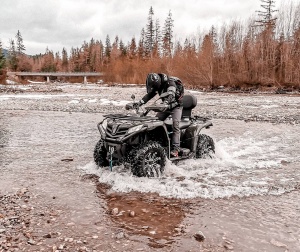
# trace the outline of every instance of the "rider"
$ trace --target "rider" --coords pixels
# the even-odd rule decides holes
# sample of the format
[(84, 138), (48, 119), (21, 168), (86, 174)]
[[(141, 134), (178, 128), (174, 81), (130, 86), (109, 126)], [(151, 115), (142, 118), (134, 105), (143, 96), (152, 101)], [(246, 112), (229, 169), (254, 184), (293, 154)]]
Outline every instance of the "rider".
[(138, 103), (139, 106), (145, 104), (157, 94), (161, 95), (163, 93), (167, 92), (169, 95), (163, 98), (163, 102), (168, 105), (166, 110), (163, 112), (158, 112), (157, 115), (158, 119), (163, 121), (170, 115), (172, 115), (173, 124), (172, 145), (171, 156), (177, 157), (180, 149), (180, 131), (179, 124), (181, 120), (182, 112), (182, 99), (184, 91), (182, 83), (180, 79), (176, 77), (167, 76), (166, 74), (162, 73), (150, 73), (147, 75), (146, 82), (147, 93)]

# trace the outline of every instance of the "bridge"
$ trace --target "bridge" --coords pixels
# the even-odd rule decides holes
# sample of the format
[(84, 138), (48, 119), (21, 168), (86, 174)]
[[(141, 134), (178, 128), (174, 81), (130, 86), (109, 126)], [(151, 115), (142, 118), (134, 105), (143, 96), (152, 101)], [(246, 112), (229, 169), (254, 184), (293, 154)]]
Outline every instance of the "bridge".
[(46, 77), (47, 79), (47, 83), (51, 82), (50, 81), (50, 77), (83, 77), (83, 83), (86, 84), (87, 84), (87, 77), (92, 77), (90, 76), (97, 77), (102, 76), (105, 74), (101, 72), (7, 72), (7, 75), (10, 76), (22, 76), (20, 77), (29, 76), (33, 76)]

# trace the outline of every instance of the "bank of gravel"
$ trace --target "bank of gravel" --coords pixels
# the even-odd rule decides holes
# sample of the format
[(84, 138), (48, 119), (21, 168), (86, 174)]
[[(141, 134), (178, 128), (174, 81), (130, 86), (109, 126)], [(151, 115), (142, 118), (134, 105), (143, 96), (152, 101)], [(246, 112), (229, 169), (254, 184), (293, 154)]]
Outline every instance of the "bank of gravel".
[[(144, 95), (146, 89), (142, 86), (134, 85), (128, 85), (110, 86), (91, 84), (84, 85), (80, 84), (53, 84), (49, 85), (43, 84), (33, 84), (29, 85), (2, 85), (0, 88), (0, 110), (28, 110), (51, 111), (77, 112), (90, 113), (127, 113), (122, 105), (113, 103), (116, 101), (130, 101), (131, 94), (135, 94), (138, 99)], [(258, 121), (276, 123), (300, 124), (300, 95), (297, 93), (286, 95), (265, 93), (255, 94), (215, 92), (203, 92), (192, 90), (186, 90), (186, 93), (191, 93), (197, 97), (198, 101), (198, 105), (194, 110), (194, 114), (214, 119), (232, 119), (250, 121)]]

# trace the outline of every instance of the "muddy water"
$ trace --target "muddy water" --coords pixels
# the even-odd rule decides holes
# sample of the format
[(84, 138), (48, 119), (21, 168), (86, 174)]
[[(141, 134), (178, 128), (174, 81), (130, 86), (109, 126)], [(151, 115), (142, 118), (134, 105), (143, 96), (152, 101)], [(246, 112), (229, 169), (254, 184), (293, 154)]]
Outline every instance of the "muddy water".
[[(112, 173), (108, 168), (100, 170), (93, 163), (92, 152), (99, 135), (95, 125), (101, 118), (101, 114), (31, 111), (17, 111), (1, 110), (0, 115), (0, 150), (1, 176), (0, 191), (5, 192), (13, 191), (19, 188), (27, 187), (34, 192), (39, 204), (54, 206), (66, 212), (68, 217), (61, 221), (63, 226), (73, 221), (78, 226), (74, 233), (99, 232), (91, 223), (101, 223), (106, 229), (111, 223), (125, 229), (138, 241), (148, 241), (145, 250), (178, 251), (225, 251), (229, 249), (236, 251), (300, 251), (300, 198), (299, 194), (300, 166), (299, 144), (300, 140), (299, 125), (274, 124), (231, 120), (214, 120), (214, 126), (205, 132), (214, 138), (217, 148), (216, 157), (211, 160), (191, 160), (167, 165), (165, 176), (160, 179), (135, 178), (123, 167), (115, 167)], [(85, 173), (99, 176), (97, 188), (92, 181), (79, 179)], [(200, 230), (206, 237), (204, 242), (197, 242), (193, 236)], [(115, 208), (124, 212), (116, 216), (106, 214)], [(94, 197), (96, 188), (101, 197)], [(134, 211), (135, 215), (129, 218), (129, 211)], [(135, 244), (133, 251), (139, 247)]]

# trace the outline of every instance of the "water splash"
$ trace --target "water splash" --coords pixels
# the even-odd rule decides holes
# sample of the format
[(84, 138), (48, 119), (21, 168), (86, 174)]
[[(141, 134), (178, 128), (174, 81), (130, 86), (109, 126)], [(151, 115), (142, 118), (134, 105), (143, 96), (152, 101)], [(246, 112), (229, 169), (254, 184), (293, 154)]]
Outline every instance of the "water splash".
[(264, 195), (269, 194), (278, 195), (295, 189), (299, 185), (300, 177), (299, 173), (294, 172), (300, 159), (296, 145), (299, 137), (296, 129), (292, 131), (286, 131), (280, 135), (273, 131), (272, 133), (248, 131), (238, 137), (230, 137), (219, 140), (216, 144), (216, 151), (214, 159), (194, 159), (181, 161), (176, 165), (168, 161), (166, 165), (164, 176), (158, 179), (140, 178), (133, 176), (130, 171), (122, 166), (114, 167), (111, 173), (108, 168), (99, 168), (91, 162), (82, 168), (86, 173), (98, 174), (100, 182), (108, 184), (112, 186), (111, 190), (119, 192), (126, 192), (133, 191), (157, 193), (162, 196), (180, 198), (193, 198), (197, 197), (214, 199), (235, 196), (243, 197), (254, 195)]

